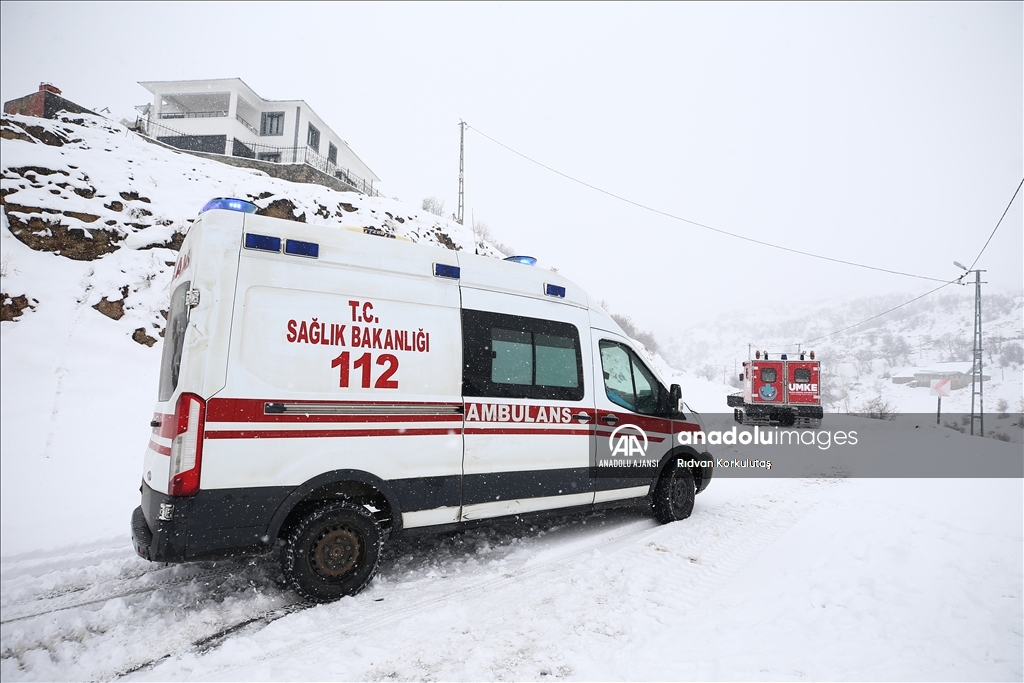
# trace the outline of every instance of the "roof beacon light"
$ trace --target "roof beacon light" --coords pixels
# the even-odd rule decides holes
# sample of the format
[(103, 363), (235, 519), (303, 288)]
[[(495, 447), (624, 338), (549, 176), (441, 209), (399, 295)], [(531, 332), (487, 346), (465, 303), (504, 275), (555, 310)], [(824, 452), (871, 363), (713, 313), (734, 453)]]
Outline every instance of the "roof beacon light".
[(549, 296), (560, 298), (564, 298), (566, 293), (566, 288), (562, 286), (546, 283), (545, 286), (545, 294)]
[(251, 202), (244, 200), (233, 198), (214, 198), (205, 205), (200, 212), (201, 214), (211, 210), (228, 210), (251, 214), (256, 212), (258, 207)]
[(434, 276), (453, 279), (460, 279), (460, 267), (438, 263), (434, 263)]
[(810, 359), (813, 360), (815, 359), (815, 353), (812, 349), (810, 352)]
[(252, 249), (273, 252), (281, 252), (281, 238), (277, 237), (263, 235), (252, 233), (245, 233), (244, 245), (246, 249)]
[(519, 255), (514, 255), (516, 256), (511, 256), (504, 259), (505, 261), (518, 263), (532, 266), (536, 265), (537, 261), (535, 257)]
[(787, 360), (788, 357), (787, 354), (782, 354), (781, 356), (781, 360)]
[(755, 353), (755, 359), (760, 359), (761, 355), (761, 354), (760, 350), (756, 350)]
[(285, 243), (285, 253), (293, 255), (308, 257), (313, 258), (318, 258), (319, 245), (316, 243), (287, 239)]

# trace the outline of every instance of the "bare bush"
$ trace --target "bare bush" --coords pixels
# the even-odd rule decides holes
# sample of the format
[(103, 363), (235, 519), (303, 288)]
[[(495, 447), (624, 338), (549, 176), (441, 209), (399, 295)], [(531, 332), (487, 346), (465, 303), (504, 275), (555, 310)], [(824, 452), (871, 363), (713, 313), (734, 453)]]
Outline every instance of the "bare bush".
[(869, 348), (861, 348), (855, 354), (856, 366), (859, 372), (871, 373), (872, 368), (875, 357), (873, 351)]
[(895, 420), (898, 414), (895, 404), (885, 399), (880, 395), (875, 398), (865, 402), (857, 409), (855, 414), (872, 419), (885, 420), (890, 421)]
[(422, 200), (421, 209), (437, 216), (444, 216), (444, 201), (434, 197), (427, 197)]
[(912, 348), (903, 336), (887, 334), (883, 337), (881, 352), (891, 366), (906, 364)]
[(942, 341), (949, 355), (949, 361), (965, 361), (969, 360), (973, 351), (973, 341), (968, 340), (961, 334), (956, 334), (948, 333), (942, 337)]
[(485, 222), (473, 220), (473, 231), (477, 239), (485, 241), (506, 256), (514, 255), (516, 251), (514, 247), (501, 243), (496, 237), (490, 227)]
[[(651, 353), (661, 353), (661, 348), (652, 332), (641, 330), (637, 327), (630, 316), (619, 314), (610, 314), (611, 316), (627, 334), (631, 338), (643, 344)], [(603, 301), (602, 305), (607, 311), (607, 307)]]
[(1005, 345), (999, 358), (1000, 367), (1006, 367), (1012, 365), (1019, 365), (1024, 364), (1024, 347), (1019, 343), (1010, 343)]
[(997, 403), (997, 412), (999, 418), (1008, 418), (1009, 402), (1004, 398), (1000, 398)]
[(714, 381), (717, 374), (717, 369), (714, 365), (708, 364), (703, 364), (697, 371), (698, 376), (702, 377), (710, 381)]

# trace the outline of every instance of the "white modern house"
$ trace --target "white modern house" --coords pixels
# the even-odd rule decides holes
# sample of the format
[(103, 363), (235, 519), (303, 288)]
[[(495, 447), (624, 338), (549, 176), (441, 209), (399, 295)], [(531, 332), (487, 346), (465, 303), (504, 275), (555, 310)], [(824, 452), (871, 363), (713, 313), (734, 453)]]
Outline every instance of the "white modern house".
[(238, 78), (225, 79), (139, 82), (153, 94), (153, 103), (136, 107), (142, 116), (140, 121), (148, 135), (166, 144), (183, 150), (246, 158), (272, 163), (309, 165), (367, 194), (377, 194), (374, 186), (380, 180), (343, 140), (302, 100), (265, 100)]

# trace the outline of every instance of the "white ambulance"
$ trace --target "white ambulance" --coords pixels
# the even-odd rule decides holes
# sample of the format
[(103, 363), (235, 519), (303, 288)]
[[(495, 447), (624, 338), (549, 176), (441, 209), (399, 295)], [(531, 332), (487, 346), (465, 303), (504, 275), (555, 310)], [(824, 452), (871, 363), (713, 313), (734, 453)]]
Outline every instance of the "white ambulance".
[(572, 282), (519, 256), (505, 261), (432, 246), (255, 215), (255, 206), (240, 200), (213, 199), (188, 231), (175, 267), (152, 435), (143, 464), (142, 503), (132, 516), (133, 542), (140, 556), (157, 562), (179, 562), (268, 553), (281, 544), (283, 571), (296, 591), (309, 600), (327, 601), (362, 590), (376, 572), (383, 540), (422, 530), (450, 529), (498, 517), (646, 503), (662, 523), (689, 517), (696, 493), (707, 487), (713, 471), (694, 449), (678, 445), (678, 433), (700, 429), (695, 416), (685, 414), (678, 384), (668, 388), (609, 316)]

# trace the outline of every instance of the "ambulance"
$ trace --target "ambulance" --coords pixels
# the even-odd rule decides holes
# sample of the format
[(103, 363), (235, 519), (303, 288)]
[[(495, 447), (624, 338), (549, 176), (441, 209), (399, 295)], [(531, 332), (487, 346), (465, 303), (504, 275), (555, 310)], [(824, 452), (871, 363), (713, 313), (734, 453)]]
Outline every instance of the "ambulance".
[(699, 417), (685, 406), (678, 385), (668, 386), (610, 316), (574, 283), (522, 256), (503, 260), (428, 245), (257, 215), (255, 205), (238, 199), (212, 199), (187, 232), (174, 269), (152, 434), (144, 458), (140, 504), (130, 520), (135, 551), (150, 561), (175, 563), (271, 553), (279, 548), (285, 577), (303, 598), (324, 603), (360, 591), (376, 574), (383, 542), (418, 532), (448, 530), (504, 517), (562, 513), (623, 505), (647, 505), (662, 523), (686, 518), (711, 478), (710, 456), (681, 445), (680, 433), (700, 430)]
[(727, 404), (734, 409), (734, 418), (737, 423), (748, 425), (791, 426), (811, 428), (819, 428), (823, 417), (820, 389), (820, 361), (815, 359), (814, 351), (797, 353), (792, 359), (789, 354), (781, 353), (770, 359), (767, 351), (756, 350), (753, 357), (744, 363), (739, 379), (743, 384), (743, 391), (727, 396)]

